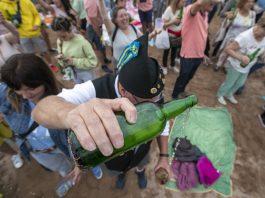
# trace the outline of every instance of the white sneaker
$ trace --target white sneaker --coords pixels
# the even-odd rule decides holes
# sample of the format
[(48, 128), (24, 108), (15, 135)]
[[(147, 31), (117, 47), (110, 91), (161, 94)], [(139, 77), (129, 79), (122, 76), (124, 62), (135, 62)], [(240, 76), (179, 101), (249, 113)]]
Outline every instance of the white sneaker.
[(165, 75), (167, 75), (168, 72), (166, 67), (162, 67), (163, 73)]
[(218, 98), (218, 102), (222, 104), (222, 105), (226, 105), (227, 104), (223, 96), (222, 96)]
[(175, 73), (179, 73), (179, 69), (175, 66), (173, 67), (172, 68)]
[(23, 165), (23, 161), (21, 157), (20, 158), (20, 154), (15, 154), (17, 155), (13, 155), (11, 158), (11, 162), (12, 161), (14, 167), (17, 169), (21, 168)]
[(180, 65), (180, 58), (175, 58), (175, 62), (179, 65)]
[(230, 96), (232, 97), (225, 97), (233, 104), (237, 104), (239, 102), (233, 97), (235, 96)]

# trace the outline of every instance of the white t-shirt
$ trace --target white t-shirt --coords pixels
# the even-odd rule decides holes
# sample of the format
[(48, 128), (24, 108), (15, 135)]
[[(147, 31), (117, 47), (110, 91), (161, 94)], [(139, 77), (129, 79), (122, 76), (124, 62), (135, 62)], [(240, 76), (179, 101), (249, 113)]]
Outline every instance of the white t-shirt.
[(254, 37), (253, 32), (253, 28), (250, 28), (250, 29), (240, 34), (235, 39), (239, 46), (240, 47), (239, 52), (243, 54), (247, 54), (249, 55), (251, 54), (259, 48), (261, 49), (253, 61), (250, 62), (246, 67), (242, 67), (240, 66), (241, 62), (235, 58), (229, 57), (228, 60), (230, 62), (234, 69), (241, 73), (248, 73), (252, 66), (256, 63), (257, 59), (257, 57), (264, 53), (265, 47), (265, 39), (264, 37), (262, 41), (257, 41)]
[[(129, 26), (130, 30), (130, 34), (128, 35), (127, 35), (119, 29), (117, 30), (116, 35), (112, 44), (113, 48), (113, 58), (114, 56), (115, 60), (119, 60), (119, 58), (125, 48), (126, 47), (132, 43), (132, 42), (138, 38), (139, 34), (138, 30), (136, 28), (136, 33), (132, 26), (130, 24)], [(112, 39), (112, 34), (111, 37)]]
[(17, 54), (20, 52), (17, 49), (6, 40), (6, 34), (4, 35), (0, 35), (0, 67), (4, 65), (4, 64), (8, 58), (15, 54)]
[[(87, 81), (87, 82), (80, 84), (76, 84), (73, 89), (63, 89), (62, 92), (57, 96), (64, 98), (65, 100), (74, 104), (81, 104), (86, 102), (92, 99), (92, 98), (96, 98), (96, 91), (92, 81)], [(170, 125), (168, 121), (163, 131), (160, 135), (164, 136), (168, 136), (169, 135)], [(115, 88), (116, 94), (119, 98), (121, 97), (118, 90), (118, 77), (116, 77), (115, 82)]]
[[(168, 6), (163, 15), (162, 14), (162, 19), (167, 20), (169, 22), (177, 18), (180, 12), (180, 10), (177, 10), (174, 15), (174, 13), (173, 12), (171, 6)], [(178, 25), (172, 25), (167, 28), (171, 30), (173, 30), (171, 31), (177, 32), (181, 31), (182, 24), (181, 23)]]

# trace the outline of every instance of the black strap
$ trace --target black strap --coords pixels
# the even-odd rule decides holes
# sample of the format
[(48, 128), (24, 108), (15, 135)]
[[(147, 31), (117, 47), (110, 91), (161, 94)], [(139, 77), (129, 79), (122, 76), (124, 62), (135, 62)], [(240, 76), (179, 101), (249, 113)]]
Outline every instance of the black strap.
[(28, 135), (36, 129), (39, 125), (38, 123), (34, 121), (30, 127), (27, 131), (26, 133), (20, 134), (16, 134), (17, 137), (21, 139), (25, 139)]
[[(112, 37), (112, 44), (114, 41), (118, 30), (118, 26), (116, 24), (115, 27)], [(136, 35), (137, 38), (138, 36), (137, 31), (134, 25), (132, 24), (130, 24), (130, 25), (134, 31)]]

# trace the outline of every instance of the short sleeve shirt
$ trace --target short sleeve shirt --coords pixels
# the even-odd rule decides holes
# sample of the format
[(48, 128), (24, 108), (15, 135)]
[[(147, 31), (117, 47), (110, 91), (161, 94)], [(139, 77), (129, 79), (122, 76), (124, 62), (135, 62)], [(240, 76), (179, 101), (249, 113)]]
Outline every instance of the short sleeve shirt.
[(239, 46), (240, 47), (239, 52), (243, 54), (249, 55), (256, 51), (256, 50), (260, 48), (260, 50), (258, 54), (256, 56), (254, 60), (249, 63), (246, 67), (242, 67), (240, 66), (241, 62), (235, 58), (229, 57), (228, 60), (236, 71), (243, 73), (248, 73), (252, 66), (256, 63), (257, 59), (257, 57), (264, 53), (265, 47), (265, 41), (264, 37), (262, 41), (257, 41), (254, 37), (253, 32), (253, 28), (250, 28), (250, 29), (242, 33), (238, 36), (235, 39)]

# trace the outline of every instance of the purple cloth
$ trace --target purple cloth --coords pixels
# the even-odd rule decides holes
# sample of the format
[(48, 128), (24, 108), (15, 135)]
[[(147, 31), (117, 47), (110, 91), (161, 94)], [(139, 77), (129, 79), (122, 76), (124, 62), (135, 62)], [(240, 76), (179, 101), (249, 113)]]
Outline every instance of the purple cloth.
[(178, 189), (183, 191), (186, 190), (197, 187), (197, 186), (199, 183), (198, 175), (196, 171), (196, 168), (195, 163), (191, 162), (181, 162), (177, 160), (173, 160), (171, 168), (177, 180), (176, 185)]
[(220, 177), (222, 173), (216, 169), (215, 168), (212, 163), (206, 156), (202, 156), (198, 161), (197, 164), (197, 169), (199, 174), (200, 182), (201, 184), (205, 184), (207, 187), (212, 185), (212, 184), (216, 182), (216, 180)]

